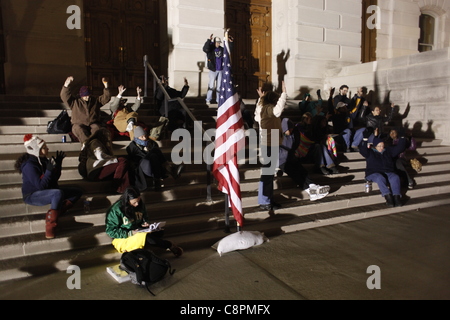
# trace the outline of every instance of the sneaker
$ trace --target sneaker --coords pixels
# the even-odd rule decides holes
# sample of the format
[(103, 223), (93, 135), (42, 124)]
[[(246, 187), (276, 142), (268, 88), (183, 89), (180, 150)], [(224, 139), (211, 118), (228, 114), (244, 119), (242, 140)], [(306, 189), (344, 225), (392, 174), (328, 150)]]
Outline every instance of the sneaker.
[(327, 168), (323, 166), (322, 165), (319, 169), (322, 174), (325, 175), (330, 175), (330, 173), (327, 169)]
[(128, 132), (130, 132), (134, 130), (134, 121), (133, 123), (132, 121), (128, 123), (126, 130)]
[(311, 201), (316, 201), (324, 198), (329, 194), (330, 188), (329, 186), (323, 186), (312, 184), (311, 184), (309, 189), (305, 190), (309, 195)]

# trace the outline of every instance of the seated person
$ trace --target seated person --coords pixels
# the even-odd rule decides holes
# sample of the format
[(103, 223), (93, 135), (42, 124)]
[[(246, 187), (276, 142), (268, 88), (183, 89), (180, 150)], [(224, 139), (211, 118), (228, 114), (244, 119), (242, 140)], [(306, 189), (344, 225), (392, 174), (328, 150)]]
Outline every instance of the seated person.
[(310, 196), (310, 201), (315, 201), (323, 198), (328, 195), (330, 188), (329, 186), (321, 186), (317, 185), (311, 180), (307, 171), (303, 166), (296, 152), (300, 142), (301, 134), (297, 127), (288, 119), (286, 118), (282, 120), (282, 128), (284, 135), (282, 145), (280, 146), (279, 161), (279, 168), (289, 176), (302, 190), (306, 190)]
[(110, 137), (110, 132), (106, 128), (102, 128), (95, 132), (91, 137), (87, 139), (85, 145), (87, 158), (86, 163), (87, 179), (93, 181), (107, 180), (111, 178), (113, 179), (113, 186), (118, 193), (123, 193), (130, 184), (130, 180), (128, 172), (128, 166), (126, 157), (118, 157), (114, 155), (112, 144)]
[(112, 101), (110, 105), (110, 109), (112, 113), (113, 123), (115, 127), (121, 134), (126, 132), (129, 136), (131, 141), (134, 139), (134, 135), (133, 131), (137, 123), (138, 114), (137, 112), (141, 105), (141, 97), (140, 95), (142, 91), (141, 87), (137, 87), (137, 96), (134, 104), (130, 106), (126, 104), (127, 100), (122, 98), (123, 94), (126, 90), (122, 84), (118, 89), (120, 93)]
[(385, 199), (387, 207), (402, 207), (400, 177), (395, 172), (395, 157), (396, 157), (405, 150), (405, 139), (401, 137), (397, 145), (386, 148), (383, 140), (377, 137), (373, 139), (373, 144), (369, 143), (368, 139), (370, 135), (370, 131), (365, 131), (363, 140), (359, 148), (360, 153), (366, 160), (366, 167), (365, 180), (377, 183), (381, 193)]
[(305, 135), (313, 142), (309, 148), (308, 154), (306, 156), (306, 160), (315, 164), (315, 170), (323, 175), (338, 174), (340, 173), (337, 167), (338, 162), (337, 157), (337, 152), (334, 139), (331, 133), (332, 129), (328, 124), (328, 118), (325, 116), (317, 115), (312, 119), (309, 131), (305, 132)]
[(161, 116), (167, 117), (169, 120), (168, 130), (172, 132), (179, 128), (186, 127), (188, 119), (187, 113), (180, 104), (177, 98), (183, 99), (187, 94), (189, 90), (189, 86), (188, 82), (186, 78), (184, 78), (184, 85), (181, 91), (171, 88), (168, 84), (168, 78), (162, 75), (160, 78), (163, 86), (170, 98), (168, 102), (168, 113), (166, 116), (165, 103), (166, 98), (164, 93), (159, 86), (156, 86), (155, 95), (155, 99)]
[(372, 110), (372, 112), (367, 115), (364, 119), (365, 127), (360, 129), (355, 132), (354, 138), (352, 144), (352, 148), (356, 148), (360, 144), (363, 139), (363, 135), (366, 128), (370, 130), (373, 134), (369, 137), (369, 142), (372, 142), (375, 137), (379, 136), (384, 138), (384, 124), (388, 123), (392, 120), (395, 104), (391, 104), (391, 108), (388, 116), (381, 116), (381, 109), (379, 106), (375, 106)]
[(83, 145), (86, 139), (100, 129), (101, 125), (100, 108), (109, 102), (111, 98), (110, 92), (108, 86), (108, 82), (106, 78), (101, 78), (104, 86), (103, 95), (96, 97), (92, 96), (87, 85), (80, 88), (79, 97), (73, 96), (71, 92), (71, 85), (74, 81), (74, 77), (68, 77), (65, 82), (60, 94), (60, 96), (64, 104), (71, 110), (72, 133), (77, 140)]
[(306, 93), (303, 101), (299, 102), (299, 106), (300, 114), (303, 115), (306, 113), (309, 113), (313, 115), (311, 116), (319, 115), (317, 114), (323, 115), (323, 111), (322, 104), (323, 101), (321, 95), (321, 89), (317, 90), (318, 100), (318, 101), (313, 103), (312, 98), (310, 93)]
[(145, 204), (140, 195), (140, 192), (135, 188), (131, 186), (124, 191), (120, 199), (109, 208), (106, 214), (106, 234), (113, 239), (112, 244), (116, 250), (120, 253), (128, 252), (146, 247), (157, 247), (170, 250), (176, 257), (182, 256), (183, 252), (182, 248), (176, 246), (171, 242), (163, 239), (164, 234), (164, 230), (158, 230), (150, 233), (144, 232), (138, 232), (139, 229), (149, 227), (150, 220), (149, 220)]
[(404, 132), (404, 128), (395, 128), (390, 131), (389, 137), (386, 142), (388, 146), (394, 146), (398, 144), (400, 140), (400, 137), (404, 137), (406, 141), (406, 146), (405, 144), (406, 149), (395, 159), (395, 165), (397, 170), (399, 174), (405, 178), (408, 184), (408, 189), (413, 189), (416, 184), (415, 180), (411, 176), (409, 171), (414, 169), (411, 168), (411, 162), (406, 159), (405, 154), (408, 151), (416, 151), (417, 147), (416, 141), (413, 136), (407, 137)]
[(134, 129), (134, 140), (127, 146), (128, 159), (131, 169), (134, 173), (133, 176), (135, 180), (134, 184), (139, 190), (143, 191), (147, 189), (147, 184), (146, 177), (150, 177), (154, 179), (155, 187), (156, 190), (160, 190), (162, 180), (167, 177), (168, 172), (174, 179), (178, 179), (183, 168), (183, 164), (178, 166), (167, 160), (156, 142), (149, 138), (148, 135), (142, 127), (139, 126)]
[(59, 216), (63, 214), (73, 207), (73, 204), (79, 200), (82, 195), (82, 190), (76, 186), (70, 187), (68, 186), (60, 187), (58, 182), (61, 176), (63, 158), (65, 158), (65, 152), (56, 151), (56, 157), (49, 158), (49, 148), (44, 140), (35, 135), (28, 134), (24, 136), (24, 145), (27, 152), (18, 158), (15, 164), (15, 168), (22, 176), (22, 193), (24, 202), (29, 205), (39, 206), (50, 205), (50, 208), (46, 214), (45, 225), (46, 223), (45, 234), (47, 239), (54, 239)]

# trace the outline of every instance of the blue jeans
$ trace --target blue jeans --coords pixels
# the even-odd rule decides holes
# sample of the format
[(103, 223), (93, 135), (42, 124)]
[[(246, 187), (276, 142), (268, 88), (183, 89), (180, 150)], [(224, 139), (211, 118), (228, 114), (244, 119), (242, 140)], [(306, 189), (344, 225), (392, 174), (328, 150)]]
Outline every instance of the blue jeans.
[[(392, 172), (386, 173), (375, 173), (370, 175), (366, 177), (366, 180), (371, 181), (377, 184), (383, 197), (389, 194), (397, 195), (401, 196), (401, 191), (400, 178), (397, 174)], [(390, 184), (390, 189), (389, 187)]]
[(207, 102), (210, 102), (212, 100), (214, 88), (216, 91), (216, 100), (218, 100), (220, 88), (222, 81), (222, 71), (210, 71), (209, 74), (209, 81), (207, 94), (206, 99)]
[(353, 134), (351, 129), (346, 129), (340, 134), (344, 141), (346, 145), (346, 148), (350, 148), (351, 146), (352, 136)]
[[(355, 133), (352, 145), (352, 147), (359, 147), (359, 146), (363, 140), (363, 134), (366, 129), (367, 128), (360, 128), (362, 129), (358, 129)], [(372, 133), (368, 139), (369, 144), (370, 143), (373, 143), (373, 141), (375, 137)]]
[(25, 198), (24, 201), (27, 205), (42, 206), (50, 204), (51, 205), (51, 209), (56, 210), (60, 209), (61, 205), (64, 200), (68, 200), (74, 203), (81, 198), (82, 194), (82, 190), (76, 187), (66, 187), (58, 189), (49, 189), (35, 192)]

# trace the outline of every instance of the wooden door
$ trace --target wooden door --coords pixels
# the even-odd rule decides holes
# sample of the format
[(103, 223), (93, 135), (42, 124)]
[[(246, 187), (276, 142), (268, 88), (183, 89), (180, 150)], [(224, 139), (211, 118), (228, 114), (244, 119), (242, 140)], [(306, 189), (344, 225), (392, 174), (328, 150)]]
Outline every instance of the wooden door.
[(116, 88), (122, 84), (127, 88), (126, 95), (135, 95), (137, 86), (144, 87), (144, 65), (143, 61), (144, 55), (148, 55), (150, 63), (157, 73), (160, 67), (160, 53), (159, 46), (160, 40), (159, 1), (153, 0), (86, 0), (84, 5), (86, 32), (86, 56), (88, 75), (88, 83), (93, 89), (94, 93), (98, 94), (103, 87), (101, 81), (102, 77), (108, 78), (112, 88)]
[(230, 29), (230, 33), (234, 38), (234, 48), (232, 54), (233, 74), (238, 87), (238, 91), (243, 98), (250, 99), (257, 98), (256, 89), (264, 83), (272, 81), (271, 73), (272, 63), (272, 33), (271, 0), (246, 0), (242, 1), (232, 0), (226, 0), (226, 27)]
[(363, 12), (362, 15), (363, 16), (362, 23), (362, 63), (376, 61), (377, 57), (376, 58), (377, 36), (377, 29), (367, 27), (367, 20), (374, 14), (366, 11), (370, 6), (374, 5), (376, 6), (378, 2), (377, 0), (363, 0), (362, 5)]

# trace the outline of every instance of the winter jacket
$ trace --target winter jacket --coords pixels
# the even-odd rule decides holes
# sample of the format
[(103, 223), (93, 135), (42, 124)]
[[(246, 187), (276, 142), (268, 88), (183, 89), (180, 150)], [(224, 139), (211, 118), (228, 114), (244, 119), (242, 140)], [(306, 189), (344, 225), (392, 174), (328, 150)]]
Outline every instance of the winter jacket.
[(395, 158), (401, 153), (405, 150), (406, 139), (400, 138), (396, 146), (389, 146), (381, 153), (374, 148), (373, 146), (370, 148), (367, 147), (369, 141), (363, 141), (360, 146), (359, 149), (361, 155), (366, 158), (366, 176), (376, 173), (382, 173), (395, 172)]
[(132, 236), (132, 231), (137, 229), (141, 227), (143, 223), (148, 222), (148, 219), (145, 204), (142, 200), (139, 205), (135, 210), (143, 215), (137, 214), (137, 216), (142, 216), (142, 218), (135, 221), (131, 221), (130, 219), (126, 217), (122, 210), (122, 201), (119, 200), (111, 206), (108, 210), (106, 214), (106, 234), (113, 239), (125, 239)]
[[(223, 69), (217, 70), (216, 63), (216, 50), (215, 41), (213, 40), (208, 39), (205, 43), (203, 49), (207, 56), (207, 68), (211, 71), (219, 71)], [(224, 49), (221, 45), (218, 49), (218, 52), (217, 57), (223, 60), (223, 55)], [(228, 42), (229, 48), (231, 52), (233, 49), (233, 42)], [(221, 63), (218, 64), (221, 65)]]
[(389, 113), (387, 117), (384, 117), (380, 115), (379, 116), (375, 116), (371, 113), (366, 116), (365, 119), (365, 126), (368, 128), (379, 129), (379, 133), (382, 134), (384, 128), (384, 124), (387, 123), (391, 122), (393, 117), (393, 108), (388, 108), (390, 109)]
[[(179, 110), (183, 109), (177, 99), (178, 98), (184, 99), (188, 92), (190, 87), (188, 85), (184, 85), (181, 91), (179, 91), (166, 85), (165, 89), (171, 99), (168, 102), (168, 112), (175, 110)], [(158, 85), (155, 91), (155, 98), (159, 111), (162, 116), (165, 116), (165, 105), (164, 103), (165, 99), (165, 95)]]
[(70, 88), (63, 86), (61, 91), (60, 96), (65, 105), (72, 110), (71, 119), (72, 124), (84, 125), (89, 126), (90, 124), (97, 123), (101, 122), (100, 115), (100, 108), (111, 100), (111, 95), (109, 89), (105, 88), (103, 92), (103, 95), (97, 98), (91, 97), (87, 102), (80, 98), (76, 98), (72, 96), (70, 92)]
[(50, 160), (44, 157), (40, 158), (41, 165), (38, 158), (36, 156), (30, 155), (28, 160), (23, 163), (21, 167), (23, 184), (22, 185), (22, 191), (23, 199), (25, 199), (31, 194), (35, 192), (50, 189), (59, 189), (58, 182), (61, 175), (61, 167), (56, 164), (52, 171), (46, 170), (48, 164)]
[(126, 110), (126, 113), (137, 112), (141, 105), (141, 100), (143, 99), (136, 99), (135, 103), (130, 106), (129, 104), (121, 105), (120, 103), (121, 99), (120, 97), (116, 97), (111, 101), (110, 108), (112, 115), (113, 120), (118, 112), (124, 109)]
[[(282, 143), (283, 135), (280, 117), (283, 112), (286, 105), (287, 95), (286, 93), (282, 93), (276, 105), (262, 105), (261, 99), (259, 99), (256, 107), (255, 114), (255, 121), (259, 123), (260, 131), (260, 144), (266, 146), (271, 146), (272, 140), (272, 130), (278, 131), (279, 145)], [(265, 128), (266, 133), (262, 132)]]

